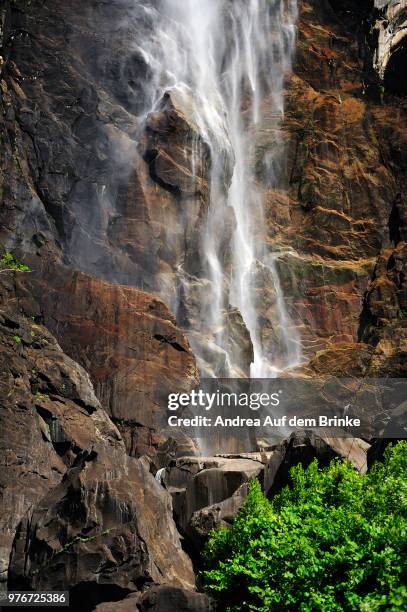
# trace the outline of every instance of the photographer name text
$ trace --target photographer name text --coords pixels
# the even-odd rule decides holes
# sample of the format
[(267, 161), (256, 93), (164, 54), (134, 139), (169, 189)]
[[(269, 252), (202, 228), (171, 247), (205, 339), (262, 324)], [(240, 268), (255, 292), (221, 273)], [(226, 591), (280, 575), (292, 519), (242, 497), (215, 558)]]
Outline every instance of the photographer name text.
[(258, 418), (249, 418), (238, 416), (232, 418), (228, 418), (221, 416), (214, 418), (199, 415), (191, 417), (179, 417), (171, 414), (168, 418), (168, 425), (172, 427), (190, 427), (194, 428), (219, 427), (272, 427), (276, 428), (289, 427), (301, 427), (310, 428), (325, 427), (330, 428), (335, 427), (342, 428), (361, 427), (361, 419), (348, 417), (329, 417), (325, 415), (320, 415), (316, 418), (306, 418), (282, 416), (277, 418), (270, 416), (266, 416), (262, 419)]

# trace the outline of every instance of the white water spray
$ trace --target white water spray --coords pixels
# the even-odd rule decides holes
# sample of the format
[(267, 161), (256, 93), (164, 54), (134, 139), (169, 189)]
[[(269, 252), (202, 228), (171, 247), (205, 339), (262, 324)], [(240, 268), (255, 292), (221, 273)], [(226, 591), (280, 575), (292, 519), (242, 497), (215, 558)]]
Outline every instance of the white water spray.
[[(254, 358), (251, 368), (251, 377), (274, 376), (283, 369), (297, 365), (301, 360), (300, 338), (290, 320), (275, 263), (275, 258), (258, 237), (263, 223), (263, 193), (256, 183), (254, 160), (257, 130), (264, 120), (264, 107), (281, 121), (284, 109), (283, 89), (285, 77), (290, 70), (294, 50), (298, 0), (158, 0), (153, 7), (145, 0), (141, 4), (154, 16), (155, 37), (144, 49), (153, 72), (151, 110), (155, 109), (165, 92), (174, 92), (188, 107), (201, 136), (209, 147), (211, 156), (210, 201), (202, 247), (205, 257), (203, 264), (208, 282), (202, 288), (201, 329), (197, 331), (207, 340), (205, 349), (191, 336), (192, 347), (205, 371), (215, 376), (239, 376), (238, 357), (230, 347), (225, 329), (225, 310), (232, 306), (239, 308), (253, 344)], [(258, 305), (259, 271), (265, 267), (274, 286), (277, 320), (272, 322), (279, 329), (284, 355), (276, 365), (270, 357), (273, 348), (263, 346), (259, 326)], [(222, 249), (223, 228), (233, 209), (235, 226), (231, 244), (231, 260), (227, 267)], [(269, 163), (267, 183), (272, 188), (276, 181), (276, 164)], [(186, 293), (190, 284), (180, 263), (177, 274)], [(206, 353), (223, 356), (220, 367), (215, 367)], [(225, 178), (227, 165), (233, 168), (232, 180)], [(195, 154), (200, 155), (199, 147), (194, 147)]]

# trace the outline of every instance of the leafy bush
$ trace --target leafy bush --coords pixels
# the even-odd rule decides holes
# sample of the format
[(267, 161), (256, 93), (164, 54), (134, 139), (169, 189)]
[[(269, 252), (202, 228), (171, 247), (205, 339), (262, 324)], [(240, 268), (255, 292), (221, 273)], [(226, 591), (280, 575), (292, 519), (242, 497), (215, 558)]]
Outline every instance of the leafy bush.
[(255, 610), (264, 612), (290, 610), (333, 612), (347, 610), (375, 611), (380, 610), (407, 611), (407, 440), (387, 449), (384, 462), (376, 464), (367, 475), (360, 475), (349, 463), (336, 460), (322, 471), (315, 460), (307, 469), (297, 466), (291, 470), (292, 486), (285, 488), (271, 503), (265, 498), (257, 481), (250, 482), (248, 496), (231, 528), (212, 532), (203, 554), (204, 558), (203, 580), (206, 590), (218, 600), (221, 609), (234, 612)]
[(26, 271), (30, 271), (30, 267), (16, 260), (12, 253), (8, 252), (5, 252), (0, 259), (0, 270)]

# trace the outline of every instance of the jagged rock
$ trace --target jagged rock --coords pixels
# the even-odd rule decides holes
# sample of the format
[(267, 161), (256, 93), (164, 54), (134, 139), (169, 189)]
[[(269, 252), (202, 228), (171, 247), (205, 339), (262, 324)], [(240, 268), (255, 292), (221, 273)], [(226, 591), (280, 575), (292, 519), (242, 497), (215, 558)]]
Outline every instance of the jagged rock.
[(61, 350), (54, 337), (40, 324), (11, 310), (16, 302), (8, 300), (0, 312), (1, 403), (0, 407), (1, 505), (0, 536), (1, 582), (6, 581), (9, 562), (8, 583), (18, 585), (40, 585), (46, 589), (68, 589), (75, 585), (74, 598), (86, 594), (103, 600), (108, 593), (138, 591), (144, 583), (162, 582), (164, 576), (187, 588), (193, 587), (194, 579), (190, 561), (182, 550), (172, 515), (171, 497), (155, 480), (144, 462), (128, 457), (122, 438), (96, 399), (88, 374)]
[(195, 511), (191, 517), (187, 529), (188, 538), (193, 541), (196, 547), (200, 549), (206, 541), (207, 537), (212, 530), (221, 527), (226, 527), (231, 525), (246, 497), (248, 492), (247, 483), (244, 483), (235, 491), (231, 497), (219, 502)]
[(156, 469), (166, 468), (177, 459), (181, 457), (198, 456), (201, 454), (197, 442), (187, 435), (180, 429), (172, 432), (170, 436), (157, 449), (157, 451), (153, 458)]
[(250, 376), (250, 366), (254, 359), (253, 345), (251, 339), (250, 334), (238, 309), (231, 307), (223, 313), (223, 327), (222, 331), (228, 339), (226, 350), (234, 356), (235, 364), (238, 369), (236, 375), (242, 378)]
[(167, 438), (163, 431), (166, 425), (166, 409), (168, 393), (189, 391), (198, 380), (196, 365), (187, 339), (176, 326), (174, 316), (159, 298), (133, 288), (110, 284), (82, 273), (69, 271), (65, 268), (55, 267), (39, 279), (35, 273), (22, 277), (17, 287), (17, 295), (21, 308), (30, 315), (41, 315), (44, 322), (56, 336), (65, 351), (85, 367), (93, 382), (97, 396), (122, 433), (129, 453), (134, 456), (153, 453), (155, 448)]
[[(372, 26), (368, 3), (338, 2), (328, 5), (314, 0), (305, 4), (300, 12), (297, 53), (293, 74), (287, 85), (285, 114), (279, 145), (288, 163), (274, 179), (273, 189), (268, 186), (267, 153), (276, 143), (277, 119), (267, 112), (258, 139), (259, 177), (266, 190), (265, 213), (270, 250), (279, 252), (277, 266), (288, 310), (301, 336), (304, 355), (312, 357), (318, 351), (332, 349), (332, 361), (336, 350), (339, 361), (342, 357), (342, 345), (357, 344), (365, 294), (382, 250), (386, 249), (405, 225), (405, 158), (407, 129), (404, 98), (378, 94), (378, 81), (372, 70), (373, 63), (367, 30)], [(259, 303), (265, 345), (273, 344), (276, 333), (274, 299), (267, 282), (261, 292)], [(397, 240), (405, 241), (404, 229)], [(387, 294), (396, 289), (389, 286)]]
[(374, 65), (380, 77), (385, 80), (386, 84), (393, 90), (405, 93), (407, 91), (403, 76), (405, 73), (407, 56), (406, 52), (405, 41), (407, 22), (407, 2), (404, 0), (375, 0), (374, 5), (377, 10), (376, 20), (373, 25), (377, 40), (375, 49), (374, 60)]
[(140, 590), (144, 585), (171, 580), (188, 589), (194, 586), (194, 578), (190, 562), (180, 547), (178, 534), (172, 519), (170, 495), (159, 485), (141, 461), (129, 457), (120, 449), (109, 448), (95, 440), (91, 452), (79, 455), (60, 483), (35, 506), (29, 517), (21, 522), (13, 547), (10, 563), (9, 584), (37, 590), (55, 590), (69, 588), (73, 598), (84, 592), (91, 598), (93, 588), (95, 601), (99, 597), (98, 588), (124, 593)]
[(178, 196), (193, 196), (199, 194), (203, 196), (208, 193), (208, 183), (211, 165), (210, 148), (201, 135), (196, 120), (193, 101), (190, 94), (174, 91), (165, 93), (157, 111), (149, 114), (146, 121), (147, 141), (143, 155), (149, 166), (151, 178), (165, 189)]
[[(40, 326), (2, 309), (0, 313), (0, 365), (1, 387), (0, 414), (0, 487), (2, 491), (0, 519), (0, 582), (6, 582), (11, 547), (17, 526), (27, 511), (61, 480), (65, 466), (55, 447), (56, 441), (52, 439), (49, 425), (40, 413), (44, 400), (49, 401), (47, 395), (51, 390), (55, 397), (55, 403), (61, 403), (66, 411), (71, 409), (81, 422), (85, 421), (95, 433), (95, 417), (69, 397), (71, 389), (77, 389), (74, 381), (81, 380), (80, 389), (88, 385), (87, 404), (92, 393), (86, 373), (64, 355), (50, 334)], [(51, 377), (48, 368), (51, 364), (55, 379)], [(61, 389), (62, 376), (66, 387)], [(76, 401), (81, 400), (81, 395), (77, 394)]]
[(246, 490), (241, 486), (254, 478), (260, 478), (264, 468), (260, 454), (249, 454), (233, 457), (186, 457), (176, 460), (174, 465), (167, 468), (161, 476), (164, 485), (172, 495), (175, 519), (179, 528), (191, 541), (198, 549), (202, 543), (202, 540), (212, 528), (224, 521), (231, 520), (243, 501)]

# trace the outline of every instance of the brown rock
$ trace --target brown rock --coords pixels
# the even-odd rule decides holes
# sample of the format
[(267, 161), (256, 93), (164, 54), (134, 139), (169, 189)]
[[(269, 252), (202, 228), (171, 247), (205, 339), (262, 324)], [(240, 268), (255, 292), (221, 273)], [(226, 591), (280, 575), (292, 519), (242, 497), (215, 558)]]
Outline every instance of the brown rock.
[(15, 301), (6, 298), (7, 292), (0, 294), (6, 303), (0, 313), (2, 401), (0, 407), (1, 433), (0, 440), (2, 469), (0, 477), (1, 497), (0, 543), (1, 579), (6, 580), (9, 561), (8, 583), (25, 587), (68, 590), (73, 586), (72, 597), (77, 603), (84, 596), (88, 606), (117, 595), (140, 590), (144, 585), (169, 580), (187, 588), (193, 588), (194, 578), (190, 561), (182, 550), (172, 515), (171, 497), (149, 473), (149, 464), (129, 457), (119, 433), (99, 404), (87, 374), (81, 367), (64, 354), (52, 335), (41, 325), (12, 311)]
[[(259, 139), (259, 176), (266, 189), (265, 212), (267, 223), (266, 237), (272, 250), (282, 251), (277, 264), (288, 309), (301, 336), (305, 357), (325, 349), (337, 350), (341, 360), (343, 343), (358, 343), (360, 318), (364, 316), (365, 292), (381, 257), (392, 241), (405, 241), (405, 157), (407, 128), (403, 97), (394, 98), (389, 92), (380, 97), (372, 73), (373, 58), (365, 37), (371, 17), (362, 5), (346, 2), (328, 6), (312, 0), (301, 4), (298, 45), (294, 73), (287, 84), (285, 117), (282, 128), (282, 155), (286, 155), (288, 166), (279, 175), (271, 190), (268, 186), (267, 167), (260, 161), (275, 143), (275, 119), (266, 113)], [(276, 321), (273, 296), (266, 281), (261, 291), (262, 299), (263, 342), (278, 345), (278, 331), (272, 323)], [(389, 316), (396, 317), (399, 288), (387, 281), (380, 286), (382, 294), (393, 309)], [(390, 21), (383, 21), (379, 27), (393, 31)], [(389, 345), (386, 337), (385, 352)], [(403, 53), (399, 63), (403, 66)]]
[(193, 588), (194, 578), (190, 561), (180, 548), (179, 539), (172, 517), (171, 497), (154, 479), (142, 462), (129, 457), (120, 449), (109, 448), (95, 441), (90, 452), (81, 453), (60, 484), (43, 498), (35, 507), (28, 520), (22, 522), (15, 541), (10, 563), (9, 585), (24, 585), (35, 590), (63, 590), (69, 587), (73, 597), (85, 590), (91, 599), (93, 589), (96, 602), (100, 596), (99, 587), (105, 599), (104, 590), (124, 593), (139, 590), (146, 584), (172, 580), (182, 586)]
[(147, 141), (143, 155), (149, 166), (151, 176), (160, 186), (174, 194), (180, 196), (207, 195), (209, 174), (211, 165), (209, 145), (204, 141), (194, 118), (193, 101), (185, 94), (173, 91), (165, 94), (157, 112), (150, 113), (146, 120), (147, 136)]
[(198, 378), (195, 361), (186, 338), (176, 326), (174, 317), (159, 298), (136, 289), (107, 283), (81, 273), (69, 271), (63, 268), (57, 268), (40, 279), (32, 275), (23, 277), (17, 291), (20, 304), (29, 314), (44, 313), (43, 321), (56, 335), (64, 350), (85, 367), (93, 382), (97, 396), (121, 431), (130, 454), (136, 456), (151, 452), (164, 440), (163, 429), (166, 424), (166, 406), (168, 393), (190, 390)]

